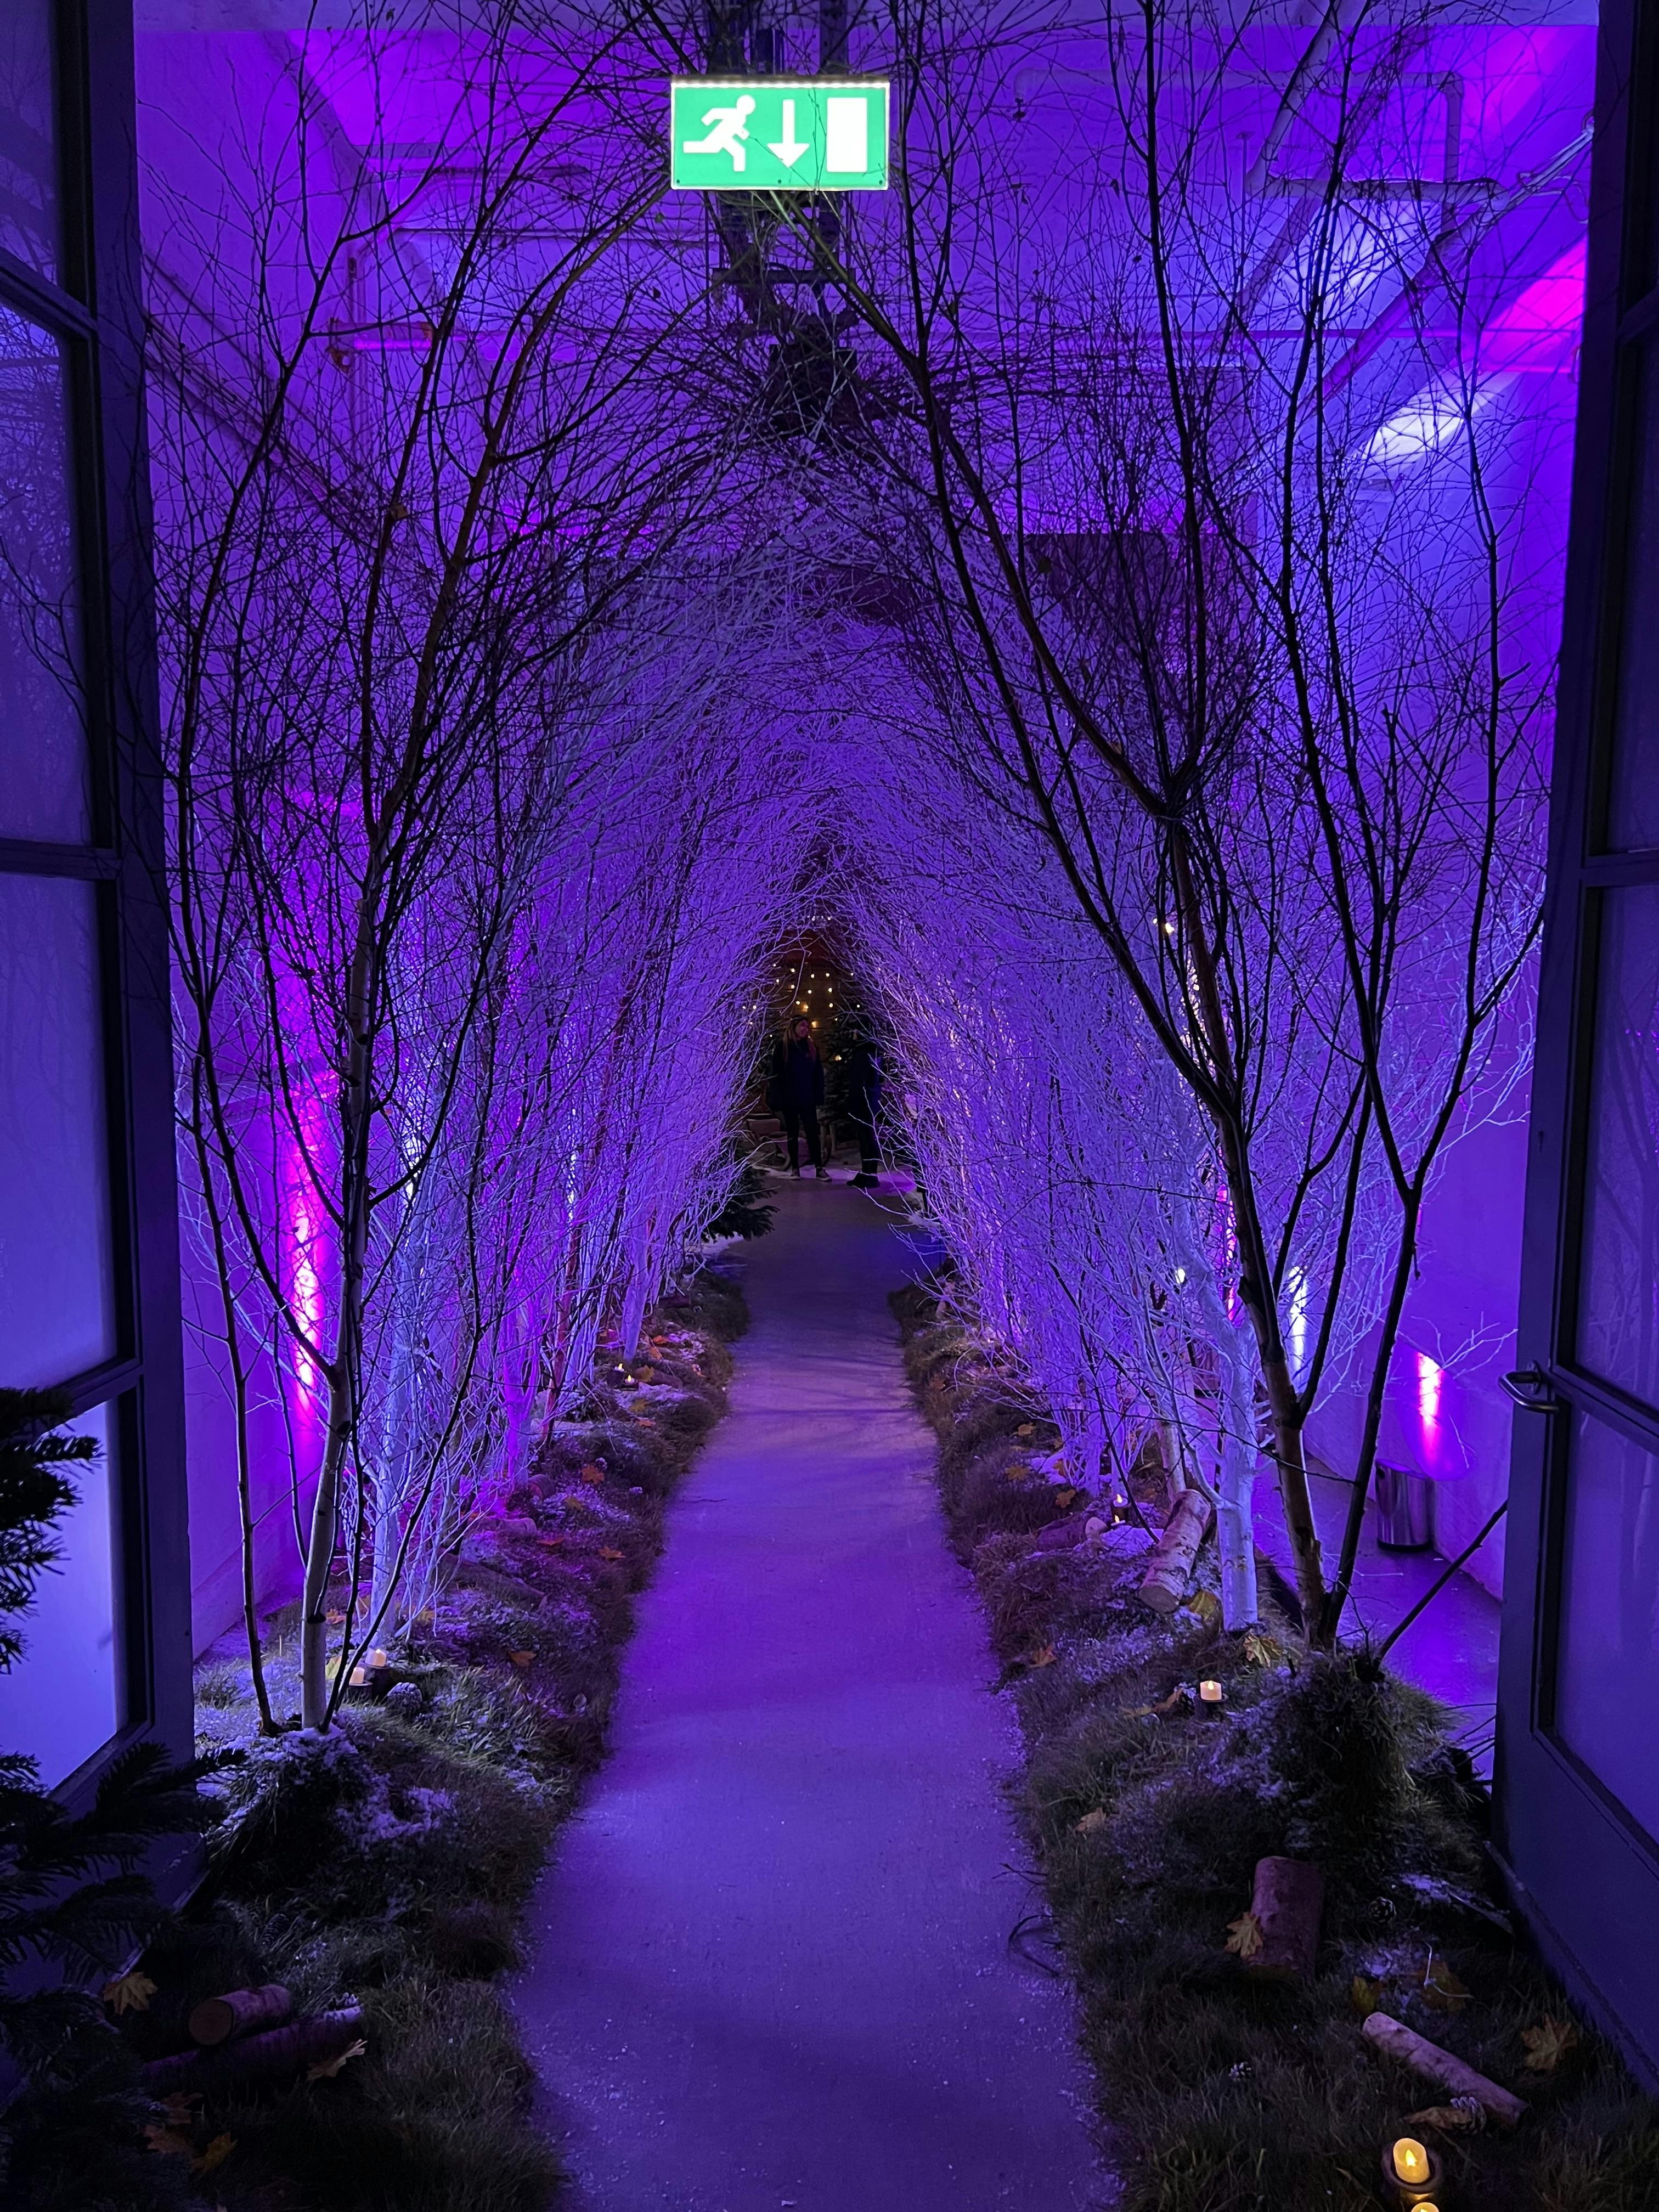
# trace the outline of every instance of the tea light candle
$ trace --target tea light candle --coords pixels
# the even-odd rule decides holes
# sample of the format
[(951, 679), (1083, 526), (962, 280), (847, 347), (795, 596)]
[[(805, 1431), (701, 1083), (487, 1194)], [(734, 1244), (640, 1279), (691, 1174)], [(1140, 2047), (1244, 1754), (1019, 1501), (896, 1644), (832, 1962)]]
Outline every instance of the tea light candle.
[(1413, 2138), (1401, 2138), (1393, 2144), (1391, 2154), (1395, 2177), (1399, 2181), (1410, 2185), (1425, 2184), (1429, 2175), (1429, 2155), (1425, 2147)]
[(372, 1668), (383, 1668), (389, 1665), (389, 1655), (386, 1649), (380, 1648), (373, 1649), (368, 1656), (368, 1664)]
[(1224, 1703), (1224, 1689), (1220, 1681), (1212, 1679), (1200, 1680), (1198, 1686), (1199, 1698), (1201, 1704), (1209, 1708), (1218, 1708)]
[(1440, 2182), (1439, 2163), (1431, 2152), (1418, 2138), (1399, 2137), (1385, 2148), (1382, 2162), (1386, 2178), (1391, 2184), (1402, 2212), (1439, 2211), (1434, 2201)]

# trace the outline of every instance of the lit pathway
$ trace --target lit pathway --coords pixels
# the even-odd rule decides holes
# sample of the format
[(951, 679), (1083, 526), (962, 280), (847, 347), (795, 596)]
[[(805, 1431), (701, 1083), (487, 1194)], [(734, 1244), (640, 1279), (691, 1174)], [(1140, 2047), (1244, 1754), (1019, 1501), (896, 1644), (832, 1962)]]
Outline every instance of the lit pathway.
[(732, 1409), (672, 1509), (668, 1548), (629, 1652), (612, 1751), (536, 1901), (529, 1926), (532, 1961), (514, 1996), (583, 2212), (1070, 2212), (1095, 2202), (1071, 2017), (1063, 1987), (1009, 1950), (1010, 1928), (1033, 1905), (997, 1788), (1015, 1755), (1011, 1724), (987, 1689), (994, 1670), (971, 1589), (945, 1549), (931, 1480), (932, 1439), (909, 1405), (885, 1297), (907, 1274), (906, 1249), (874, 1206), (845, 1186), (781, 1185), (777, 1228), (744, 1251), (754, 1327), (741, 1346)]

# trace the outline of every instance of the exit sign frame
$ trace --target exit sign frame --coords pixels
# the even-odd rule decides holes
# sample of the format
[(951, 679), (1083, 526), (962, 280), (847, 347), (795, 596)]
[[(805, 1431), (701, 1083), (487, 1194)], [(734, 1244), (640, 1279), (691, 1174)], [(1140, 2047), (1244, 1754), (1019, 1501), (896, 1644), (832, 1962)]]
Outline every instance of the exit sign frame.
[(811, 193), (885, 190), (890, 173), (891, 87), (887, 76), (842, 75), (811, 76), (724, 75), (673, 78), (670, 84), (671, 185), (675, 190)]

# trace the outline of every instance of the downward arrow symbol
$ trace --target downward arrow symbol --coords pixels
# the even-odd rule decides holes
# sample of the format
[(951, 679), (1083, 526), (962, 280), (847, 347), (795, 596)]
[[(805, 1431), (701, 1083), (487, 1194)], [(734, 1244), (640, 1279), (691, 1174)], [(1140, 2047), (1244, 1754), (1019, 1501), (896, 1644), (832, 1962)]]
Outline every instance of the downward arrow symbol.
[(796, 102), (787, 99), (782, 101), (782, 138), (778, 142), (769, 142), (768, 149), (787, 167), (793, 167), (803, 154), (810, 150), (810, 143), (795, 138)]

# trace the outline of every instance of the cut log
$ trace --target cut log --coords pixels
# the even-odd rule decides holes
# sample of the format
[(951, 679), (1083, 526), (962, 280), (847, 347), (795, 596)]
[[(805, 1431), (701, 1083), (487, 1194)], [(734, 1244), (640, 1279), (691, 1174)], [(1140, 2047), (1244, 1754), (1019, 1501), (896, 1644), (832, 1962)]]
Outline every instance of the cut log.
[(1173, 1613), (1185, 1596), (1194, 1559), (1212, 1519), (1212, 1509), (1208, 1500), (1194, 1488), (1181, 1492), (1162, 1535), (1150, 1559), (1138, 1593), (1143, 1603), (1161, 1614)]
[(300, 2020), (270, 2032), (227, 2042), (216, 2049), (189, 2051), (149, 2063), (139, 2069), (144, 2087), (158, 2094), (204, 2091), (225, 2083), (279, 2077), (338, 2057), (364, 2033), (362, 2008), (355, 2006)]
[(272, 2027), (287, 2020), (295, 2007), (290, 1991), (283, 1985), (272, 1984), (233, 1991), (204, 1999), (192, 2008), (188, 2020), (189, 2033), (198, 2045), (214, 2047), (236, 2037)]
[(1272, 1980), (1311, 1979), (1315, 1972), (1325, 1879), (1319, 1865), (1272, 1855), (1260, 1860), (1255, 1868), (1251, 1911), (1260, 1929), (1261, 1945), (1246, 1961), (1245, 1970), (1254, 1976)]
[(1474, 2098), (1491, 2118), (1506, 2127), (1516, 2127), (1528, 2110), (1524, 2101), (1480, 2074), (1458, 2057), (1428, 2041), (1402, 2023), (1381, 2012), (1373, 2012), (1363, 2021), (1362, 2033), (1371, 2044), (1415, 2072), (1455, 2095)]

